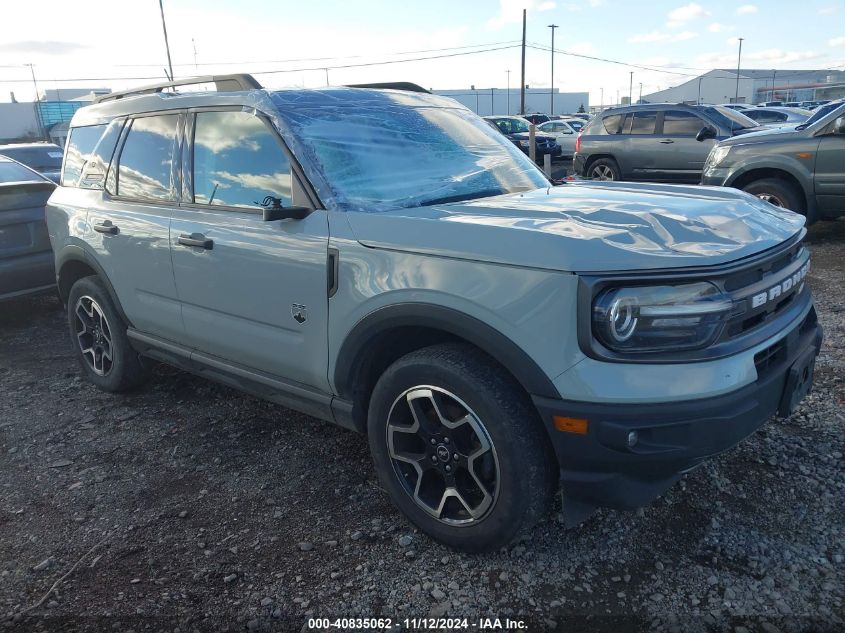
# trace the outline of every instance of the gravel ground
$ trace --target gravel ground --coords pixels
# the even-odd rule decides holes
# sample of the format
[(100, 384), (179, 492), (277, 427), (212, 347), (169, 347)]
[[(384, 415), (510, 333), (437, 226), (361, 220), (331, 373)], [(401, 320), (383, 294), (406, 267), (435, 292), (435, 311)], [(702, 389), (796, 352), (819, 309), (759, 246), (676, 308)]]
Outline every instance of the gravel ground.
[(691, 473), (651, 506), (632, 513), (600, 511), (579, 529), (564, 530), (553, 514), (523, 542), (490, 556), (458, 555), (415, 532), (394, 509), (378, 485), (363, 437), (162, 366), (149, 386), (127, 397), (104, 394), (80, 379), (69, 345), (63, 315), (53, 297), (16, 301), (0, 309), (0, 627), (52, 630), (307, 630), (307, 617), (386, 617), (467, 616), (472, 631), (480, 616), (521, 619), (529, 630), (727, 632), (845, 631), (845, 295), (845, 222), (818, 224), (809, 235), (814, 258), (810, 277), (826, 339), (818, 361), (814, 392), (791, 418), (773, 420), (742, 445)]

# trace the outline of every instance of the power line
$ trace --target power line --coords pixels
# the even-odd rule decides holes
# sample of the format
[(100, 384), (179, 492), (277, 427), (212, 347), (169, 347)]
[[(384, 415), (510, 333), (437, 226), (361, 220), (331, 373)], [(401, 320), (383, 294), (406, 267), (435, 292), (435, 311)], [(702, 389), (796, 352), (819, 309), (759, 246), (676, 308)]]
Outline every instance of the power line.
[[(197, 64), (189, 63), (174, 64), (174, 66), (213, 66), (236, 65), (265, 64), (277, 64), (300, 62), (357, 59), (370, 57), (374, 55), (350, 55), (346, 56), (321, 57), (313, 58), (295, 58), (279, 60), (258, 60), (215, 62), (205, 62)], [(385, 56), (404, 55), (458, 50), (514, 44), (521, 40), (510, 40), (506, 41), (467, 45), (461, 46), (426, 49), (379, 54)], [(159, 64), (118, 64), (113, 67), (157, 67)]]
[[(672, 71), (655, 67), (619, 61), (607, 58), (575, 53), (563, 50), (555, 50), (553, 53), (574, 57), (629, 67), (675, 75), (680, 75), (694, 77), (699, 75)], [(526, 46), (529, 48), (550, 52), (550, 48), (540, 44), (533, 43)]]
[[(518, 44), (492, 48), (413, 58), (335, 65), (324, 65), (291, 69), (253, 70), (250, 74), (263, 75), (342, 69), (375, 66), (448, 58), (471, 55), (509, 49), (518, 48)], [(103, 77), (73, 78), (56, 78), (42, 79), (43, 82), (81, 82), (159, 80), (162, 76), (146, 76), (144, 77)], [(0, 83), (22, 83), (29, 80), (11, 79), (0, 79)]]

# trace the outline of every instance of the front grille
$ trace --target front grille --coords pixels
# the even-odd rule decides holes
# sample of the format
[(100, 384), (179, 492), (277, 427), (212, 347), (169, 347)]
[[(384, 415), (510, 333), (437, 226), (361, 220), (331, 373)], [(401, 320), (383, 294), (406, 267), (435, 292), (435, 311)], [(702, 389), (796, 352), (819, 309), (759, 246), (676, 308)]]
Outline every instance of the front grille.
[(786, 338), (782, 339), (765, 349), (754, 355), (754, 362), (758, 378), (766, 375), (769, 369), (780, 363), (786, 357)]

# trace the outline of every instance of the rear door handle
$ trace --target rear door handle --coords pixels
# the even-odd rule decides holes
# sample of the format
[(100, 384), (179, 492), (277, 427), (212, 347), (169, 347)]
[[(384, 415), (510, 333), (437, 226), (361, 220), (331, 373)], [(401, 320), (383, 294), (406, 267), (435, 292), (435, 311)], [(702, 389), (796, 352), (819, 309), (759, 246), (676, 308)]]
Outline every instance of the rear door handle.
[(213, 240), (205, 237), (203, 234), (197, 233), (188, 234), (182, 234), (178, 237), (177, 241), (180, 245), (203, 248), (209, 250), (213, 249)]
[(664, 144), (671, 144), (675, 142), (671, 139), (665, 139), (660, 141), (659, 142), (659, 143)]
[(119, 230), (119, 226), (112, 224), (111, 220), (106, 220), (99, 224), (94, 224), (93, 228), (96, 232), (104, 234), (114, 235), (118, 234)]

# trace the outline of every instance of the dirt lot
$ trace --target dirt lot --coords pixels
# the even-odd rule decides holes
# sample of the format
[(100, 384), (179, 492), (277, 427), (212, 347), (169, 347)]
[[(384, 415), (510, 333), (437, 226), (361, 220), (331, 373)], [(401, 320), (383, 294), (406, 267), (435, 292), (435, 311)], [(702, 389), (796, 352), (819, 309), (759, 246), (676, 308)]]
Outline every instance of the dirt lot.
[(307, 617), (378, 616), (401, 620), (432, 615), (468, 616), (471, 631), (480, 616), (521, 618), (531, 630), (602, 631), (843, 631), (845, 622), (845, 221), (814, 226), (810, 238), (814, 261), (810, 278), (827, 338), (818, 363), (815, 392), (790, 419), (772, 421), (742, 445), (692, 473), (651, 506), (635, 513), (601, 511), (577, 530), (564, 530), (552, 515), (525, 542), (491, 556), (458, 555), (414, 532), (379, 490), (363, 437), (162, 366), (149, 386), (127, 397), (102, 393), (80, 379), (69, 344), (63, 312), (51, 296), (0, 305), (0, 628), (58, 630), (307, 630)]

